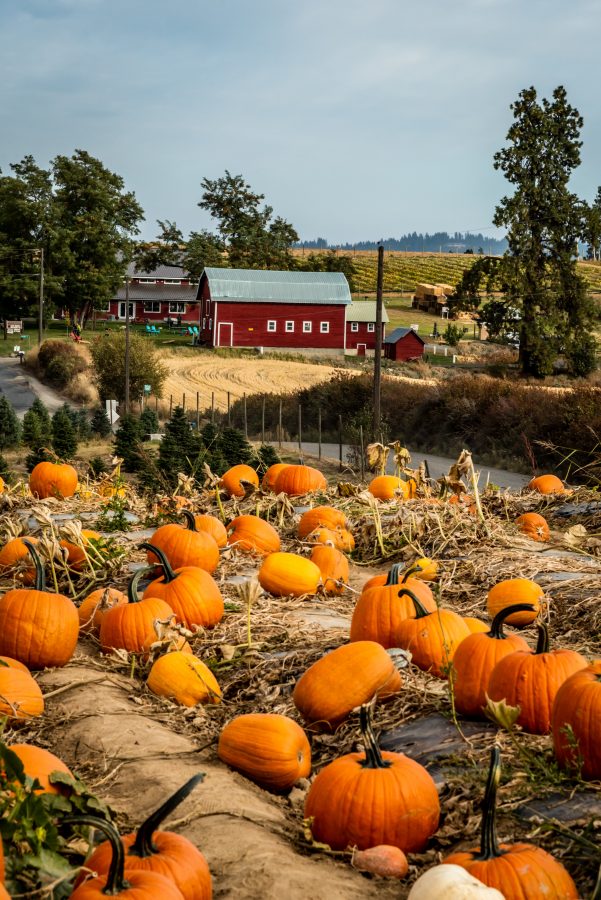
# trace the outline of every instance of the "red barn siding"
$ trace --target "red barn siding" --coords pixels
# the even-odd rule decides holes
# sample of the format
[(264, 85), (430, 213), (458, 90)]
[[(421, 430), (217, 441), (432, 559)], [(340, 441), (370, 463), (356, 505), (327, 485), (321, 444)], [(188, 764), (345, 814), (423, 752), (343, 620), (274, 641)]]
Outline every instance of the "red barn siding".
[[(358, 344), (366, 345), (367, 350), (375, 350), (375, 331), (368, 331), (368, 323), (364, 322), (358, 323), (358, 331), (352, 331), (351, 326), (351, 319), (346, 324), (346, 350), (355, 350)], [(383, 322), (382, 329), (382, 340), (385, 336), (385, 326)]]
[[(231, 323), (232, 345), (239, 347), (283, 347), (313, 349), (334, 349), (343, 350), (345, 335), (345, 306), (338, 304), (294, 304), (250, 302), (235, 302), (220, 300), (212, 303), (212, 317), (210, 307), (204, 304), (208, 298), (203, 298), (203, 313), (206, 319), (203, 337), (208, 333), (208, 317), (213, 318), (211, 344), (215, 346), (230, 345), (230, 330), (226, 323)], [(267, 331), (268, 320), (276, 320), (276, 332)], [(320, 322), (329, 322), (329, 332), (323, 334), (320, 330)], [(294, 331), (288, 333), (285, 329), (285, 321), (294, 322)], [(312, 332), (303, 332), (303, 322), (311, 322)]]
[(424, 344), (412, 330), (394, 343), (385, 344), (385, 354), (386, 358), (396, 361), (406, 361), (418, 358), (422, 356), (424, 352)]

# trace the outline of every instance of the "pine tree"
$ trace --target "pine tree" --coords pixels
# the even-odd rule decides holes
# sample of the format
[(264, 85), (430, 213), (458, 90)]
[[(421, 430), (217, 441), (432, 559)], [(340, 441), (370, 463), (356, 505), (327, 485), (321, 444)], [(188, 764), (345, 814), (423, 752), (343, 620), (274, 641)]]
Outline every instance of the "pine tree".
[(19, 446), (21, 438), (21, 426), (14, 409), (12, 405), (3, 394), (0, 398), (0, 450)]
[(268, 444), (262, 444), (257, 451), (257, 455), (259, 462), (257, 469), (258, 475), (263, 475), (270, 466), (282, 462), (277, 452), (273, 446)]
[(68, 462), (73, 459), (77, 451), (77, 435), (73, 423), (69, 408), (66, 404), (57, 410), (52, 418), (52, 429), (53, 435), (52, 442), (52, 446), (58, 457), (64, 461)]
[(188, 474), (195, 472), (203, 449), (200, 439), (192, 433), (188, 419), (182, 407), (178, 406), (173, 410), (171, 420), (165, 425), (165, 433), (161, 442), (157, 464), (159, 469), (170, 484), (176, 485), (178, 473), (182, 472)]
[(91, 426), (89, 417), (87, 412), (84, 408), (78, 411), (76, 419), (77, 425), (77, 432), (79, 440), (85, 441), (87, 442), (91, 436)]
[(9, 484), (12, 480), (12, 474), (10, 470), (8, 462), (4, 456), (0, 455), (0, 477), (5, 483)]
[(159, 430), (159, 421), (156, 412), (147, 405), (142, 412), (140, 418), (140, 426), (142, 434), (156, 434)]
[(503, 198), (497, 207), (493, 221), (497, 227), (507, 227), (509, 250), (503, 260), (502, 280), (509, 306), (520, 310), (520, 365), (523, 373), (541, 377), (551, 373), (555, 359), (562, 352), (571, 363), (577, 358), (580, 370), (594, 359), (593, 352), (581, 353), (584, 343), (591, 351), (594, 343), (591, 334), (594, 309), (583, 278), (577, 272), (578, 241), (583, 233), (583, 207), (579, 200), (567, 187), (572, 172), (580, 163), (580, 132), (583, 122), (577, 110), (568, 104), (565, 88), (559, 86), (553, 93), (552, 101), (544, 99), (539, 104), (534, 87), (523, 90), (512, 107), (514, 120), (507, 134), (508, 146), (494, 155), (494, 167), (501, 170), (514, 189), (512, 196)]
[(141, 435), (139, 423), (138, 419), (131, 415), (126, 414), (120, 418), (117, 430), (115, 434), (115, 454), (123, 460), (123, 469), (127, 472), (139, 472), (143, 464), (141, 452), (142, 452)]
[(95, 409), (91, 421), (91, 429), (93, 434), (103, 438), (111, 434), (112, 430), (108, 416), (104, 407), (100, 406)]
[(253, 456), (253, 451), (252, 447), (242, 432), (235, 428), (227, 427), (221, 433), (218, 440), (218, 446), (230, 466), (249, 462)]

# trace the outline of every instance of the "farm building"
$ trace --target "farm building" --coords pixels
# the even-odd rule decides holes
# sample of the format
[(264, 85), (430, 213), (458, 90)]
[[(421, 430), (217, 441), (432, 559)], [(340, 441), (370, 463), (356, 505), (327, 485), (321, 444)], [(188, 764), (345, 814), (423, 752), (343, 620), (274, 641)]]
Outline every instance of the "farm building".
[(418, 283), (416, 287), (415, 293), (412, 300), (412, 308), (432, 314), (441, 316), (443, 307), (448, 306), (448, 297), (454, 293), (455, 289), (453, 286), (445, 284), (434, 284)]
[[(376, 301), (353, 301), (346, 309), (346, 352), (350, 354), (365, 355), (375, 350), (376, 312)], [(389, 320), (385, 309), (382, 308), (382, 339), (385, 335), (385, 327)]]
[(343, 273), (253, 270), (206, 268), (201, 276), (197, 293), (200, 342), (208, 347), (247, 347), (284, 350), (322, 351), (344, 353), (346, 341), (346, 309), (352, 302), (347, 280)]
[(385, 358), (395, 361), (410, 361), (419, 359), (423, 356), (425, 343), (419, 335), (412, 328), (397, 328), (383, 341)]
[[(159, 325), (169, 320), (181, 323), (198, 323), (198, 310), (196, 294), (197, 285), (191, 282), (182, 267), (162, 265), (152, 272), (137, 272), (134, 263), (128, 265), (130, 317), (132, 321), (143, 322)], [(98, 317), (124, 321), (126, 317), (126, 288), (124, 283), (118, 290), (115, 297), (98, 313)]]

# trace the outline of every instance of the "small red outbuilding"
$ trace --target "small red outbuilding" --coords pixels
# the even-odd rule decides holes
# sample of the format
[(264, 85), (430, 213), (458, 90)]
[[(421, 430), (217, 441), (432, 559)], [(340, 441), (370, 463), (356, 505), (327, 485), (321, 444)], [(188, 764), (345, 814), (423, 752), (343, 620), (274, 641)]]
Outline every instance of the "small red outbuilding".
[(424, 352), (425, 343), (419, 335), (412, 328), (397, 328), (386, 337), (384, 341), (384, 352), (385, 358), (397, 361), (410, 361), (419, 359), (423, 356)]

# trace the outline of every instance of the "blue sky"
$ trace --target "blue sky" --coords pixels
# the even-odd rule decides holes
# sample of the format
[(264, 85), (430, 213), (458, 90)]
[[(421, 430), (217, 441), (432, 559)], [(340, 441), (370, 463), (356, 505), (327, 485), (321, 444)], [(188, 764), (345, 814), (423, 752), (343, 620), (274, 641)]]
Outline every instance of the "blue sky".
[(174, 220), (185, 233), (213, 225), (198, 205), (202, 177), (217, 178), (227, 169), (244, 177), (305, 238), (324, 236), (333, 243), (394, 236), (410, 231), (490, 230), (495, 204), (507, 189), (503, 177), (492, 169), (492, 154), (503, 145), (511, 119), (509, 106), (521, 89), (534, 84), (540, 96), (549, 96), (559, 83), (566, 87), (569, 100), (584, 118), (582, 164), (571, 181), (574, 191), (591, 201), (601, 180), (601, 117), (598, 87), (601, 0), (459, 0), (455, 3), (427, 0), (411, 4), (398, 0), (168, 0), (5, 0), (0, 5), (0, 166), (3, 172), (28, 153), (45, 167), (55, 155), (85, 149), (122, 177), (146, 211), (141, 236), (151, 239), (157, 232), (156, 219)]

